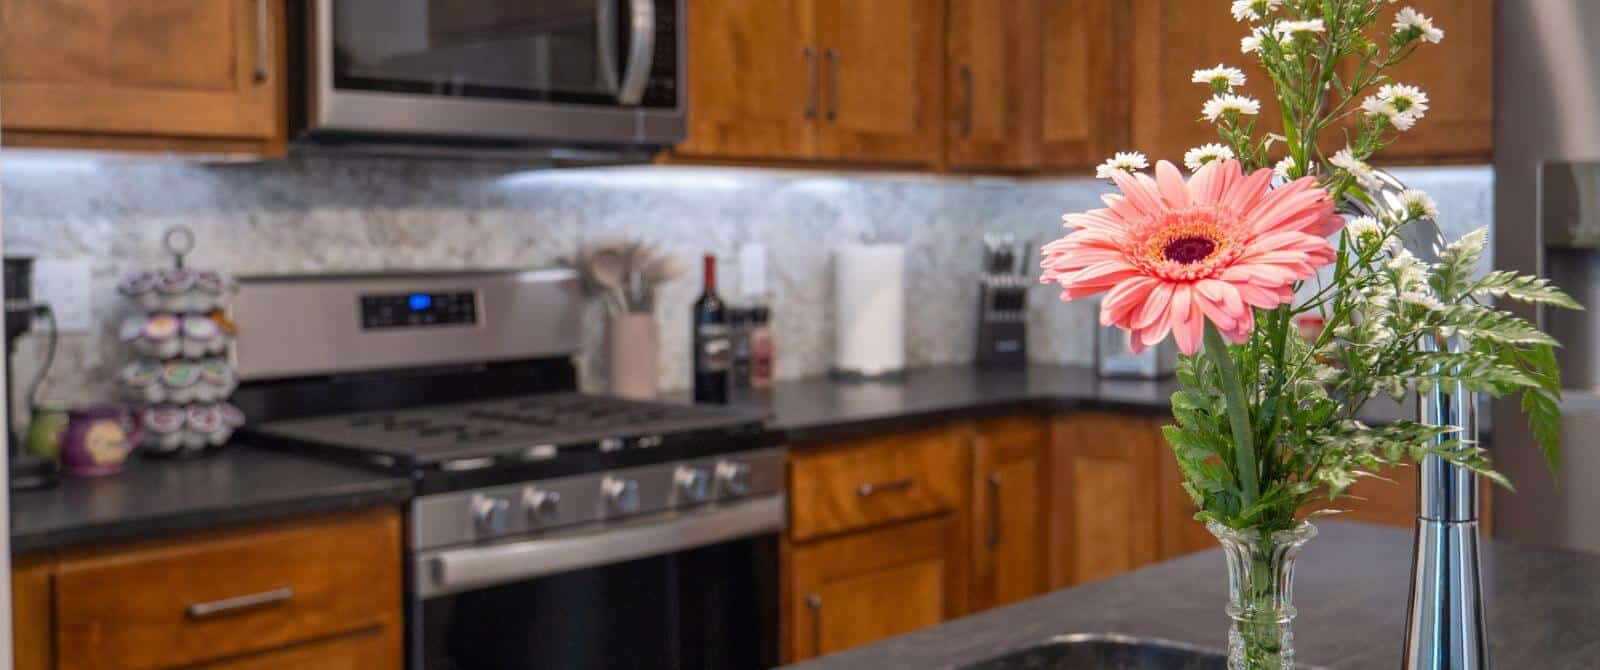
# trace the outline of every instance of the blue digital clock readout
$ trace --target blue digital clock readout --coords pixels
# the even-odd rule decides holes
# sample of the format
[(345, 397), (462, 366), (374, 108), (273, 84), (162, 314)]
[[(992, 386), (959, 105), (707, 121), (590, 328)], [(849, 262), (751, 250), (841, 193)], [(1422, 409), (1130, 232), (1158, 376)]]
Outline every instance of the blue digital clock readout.
[(411, 310), (415, 312), (427, 311), (432, 305), (433, 300), (431, 296), (427, 294), (422, 294), (411, 294), (408, 298), (408, 303)]

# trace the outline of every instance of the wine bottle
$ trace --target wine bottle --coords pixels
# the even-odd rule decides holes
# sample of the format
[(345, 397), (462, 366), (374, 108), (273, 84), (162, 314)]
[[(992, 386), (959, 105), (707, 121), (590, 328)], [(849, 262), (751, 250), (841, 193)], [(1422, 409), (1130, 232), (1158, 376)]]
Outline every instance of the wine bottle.
[(728, 402), (730, 375), (734, 354), (731, 340), (726, 306), (716, 292), (716, 256), (707, 253), (704, 257), (704, 290), (694, 304), (692, 317), (694, 396), (695, 402), (724, 404)]

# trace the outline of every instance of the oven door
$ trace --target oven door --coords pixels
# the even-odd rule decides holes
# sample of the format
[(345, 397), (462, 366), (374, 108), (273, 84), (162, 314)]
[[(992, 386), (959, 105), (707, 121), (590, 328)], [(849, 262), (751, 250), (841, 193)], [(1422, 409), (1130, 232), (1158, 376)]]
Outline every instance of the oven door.
[(682, 0), (315, 0), (311, 32), (311, 130), (419, 134), (537, 141), (662, 144), (681, 139), (683, 119), (680, 91), (684, 59), (680, 21)]
[(753, 670), (778, 664), (778, 538), (783, 522), (784, 497), (771, 497), (594, 529), (562, 532), (514, 542), (428, 552), (417, 557), (413, 566), (411, 666), (414, 670), (522, 670), (531, 668)]

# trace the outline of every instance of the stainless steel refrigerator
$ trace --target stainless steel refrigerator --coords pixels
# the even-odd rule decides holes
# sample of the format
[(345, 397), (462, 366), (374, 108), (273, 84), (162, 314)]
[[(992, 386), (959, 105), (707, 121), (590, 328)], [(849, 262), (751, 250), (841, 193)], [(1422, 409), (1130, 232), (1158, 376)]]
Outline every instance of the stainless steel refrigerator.
[(1534, 316), (1566, 345), (1560, 353), (1565, 389), (1562, 468), (1558, 484), (1552, 481), (1515, 399), (1496, 400), (1491, 448), (1500, 468), (1516, 483), (1517, 493), (1495, 491), (1492, 532), (1498, 537), (1600, 552), (1600, 36), (1600, 3), (1592, 0), (1502, 0), (1497, 3), (1496, 114), (1495, 126), (1496, 216), (1494, 256), (1497, 267), (1549, 276), (1591, 309), (1581, 313), (1542, 310)]

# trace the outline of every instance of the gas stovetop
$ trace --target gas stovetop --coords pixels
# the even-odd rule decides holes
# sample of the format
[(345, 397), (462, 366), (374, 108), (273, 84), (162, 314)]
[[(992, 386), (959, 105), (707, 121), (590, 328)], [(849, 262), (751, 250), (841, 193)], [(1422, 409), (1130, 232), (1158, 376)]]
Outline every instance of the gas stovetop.
[(351, 457), (401, 471), (434, 470), (457, 472), (625, 453), (635, 456), (626, 460), (640, 462), (672, 457), (665, 453), (652, 459), (645, 452), (682, 450), (689, 443), (707, 444), (722, 439), (760, 432), (765, 413), (749, 408), (659, 403), (566, 392), (558, 392), (464, 403), (436, 405), (389, 411), (372, 411), (265, 422), (248, 429), (257, 441), (292, 443), (307, 449)]

